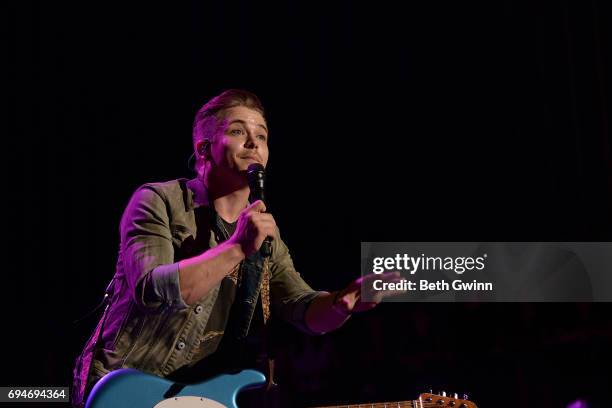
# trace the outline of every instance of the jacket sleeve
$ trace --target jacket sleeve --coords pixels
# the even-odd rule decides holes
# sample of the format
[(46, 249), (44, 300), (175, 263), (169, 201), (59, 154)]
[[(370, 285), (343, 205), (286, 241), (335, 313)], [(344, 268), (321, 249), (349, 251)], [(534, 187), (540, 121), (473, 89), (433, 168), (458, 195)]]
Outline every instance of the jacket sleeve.
[(305, 313), (311, 301), (323, 292), (313, 290), (302, 278), (300, 274), (296, 271), (287, 247), (279, 237), (272, 242), (272, 255), (270, 261), (270, 290), (271, 304), (274, 311), (277, 314), (284, 320), (292, 324), (302, 331), (309, 334), (321, 334), (312, 331), (308, 328), (305, 322)]
[(134, 193), (123, 215), (120, 228), (121, 244), (121, 255), (127, 284), (134, 301), (142, 309), (152, 312), (167, 308), (180, 309), (187, 307), (180, 294), (178, 263), (174, 261), (174, 252), (171, 235), (166, 201), (156, 189), (150, 185), (144, 185)]

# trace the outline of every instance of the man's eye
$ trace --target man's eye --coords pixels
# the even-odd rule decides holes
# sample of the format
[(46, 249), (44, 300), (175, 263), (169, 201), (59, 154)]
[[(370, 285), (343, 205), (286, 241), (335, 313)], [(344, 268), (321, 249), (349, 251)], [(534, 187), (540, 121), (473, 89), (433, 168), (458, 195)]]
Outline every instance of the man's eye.
[(243, 131), (240, 129), (234, 129), (230, 131), (230, 134), (235, 135), (242, 135)]
[(267, 140), (267, 136), (265, 135), (258, 135), (258, 138), (261, 140), (265, 140), (263, 141)]

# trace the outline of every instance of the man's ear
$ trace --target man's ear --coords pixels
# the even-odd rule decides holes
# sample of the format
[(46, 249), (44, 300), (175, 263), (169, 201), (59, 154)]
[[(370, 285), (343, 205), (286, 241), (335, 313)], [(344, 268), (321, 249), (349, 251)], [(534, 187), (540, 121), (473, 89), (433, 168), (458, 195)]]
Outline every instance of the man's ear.
[(203, 140), (197, 143), (196, 148), (197, 152), (199, 156), (205, 159), (207, 158), (210, 152), (210, 141), (206, 139)]

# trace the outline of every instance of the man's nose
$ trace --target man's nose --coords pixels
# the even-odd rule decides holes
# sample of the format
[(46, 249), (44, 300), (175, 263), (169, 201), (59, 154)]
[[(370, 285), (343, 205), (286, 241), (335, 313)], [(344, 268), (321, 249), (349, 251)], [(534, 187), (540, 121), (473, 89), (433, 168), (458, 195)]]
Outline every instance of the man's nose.
[(245, 147), (250, 148), (257, 148), (258, 146), (258, 142), (256, 138), (253, 134), (249, 133), (248, 132), (247, 137), (245, 143)]

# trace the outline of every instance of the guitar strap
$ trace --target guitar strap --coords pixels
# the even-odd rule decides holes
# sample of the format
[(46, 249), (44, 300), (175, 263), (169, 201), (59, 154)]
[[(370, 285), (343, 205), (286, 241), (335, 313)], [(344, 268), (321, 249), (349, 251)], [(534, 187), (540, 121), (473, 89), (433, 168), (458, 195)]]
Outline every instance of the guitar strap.
[(111, 297), (114, 291), (115, 277), (113, 277), (106, 289), (102, 304), (105, 304), (103, 314), (95, 330), (81, 354), (78, 358), (74, 370), (74, 374), (75, 384), (72, 388), (71, 400), (74, 405), (81, 406), (85, 403), (84, 399), (93, 366), (93, 360), (97, 347), (101, 340), (109, 309), (111, 302)]
[[(274, 361), (271, 357), (269, 340), (270, 334), (270, 319), (271, 315), (270, 300), (270, 257), (263, 257), (258, 251), (243, 260), (238, 272), (236, 278), (237, 285), (236, 294), (225, 335), (235, 340), (242, 341), (247, 337), (253, 317), (253, 313), (256, 309), (257, 297), (260, 296), (263, 316), (263, 327), (261, 331), (261, 351), (258, 355), (259, 359), (265, 366), (268, 390), (275, 386), (274, 377)], [(214, 223), (220, 236), (224, 240), (229, 239), (230, 234), (221, 217), (214, 212)]]
[(267, 360), (267, 376), (266, 374), (267, 382), (266, 389), (269, 390), (277, 385), (274, 381), (274, 360), (270, 354), (270, 345), (269, 341), (270, 333), (270, 326), (269, 322), (270, 316), (270, 286), (269, 259), (267, 256), (264, 260), (262, 281), (260, 293), (262, 304), (264, 327), (262, 331), (262, 345), (265, 360)]

